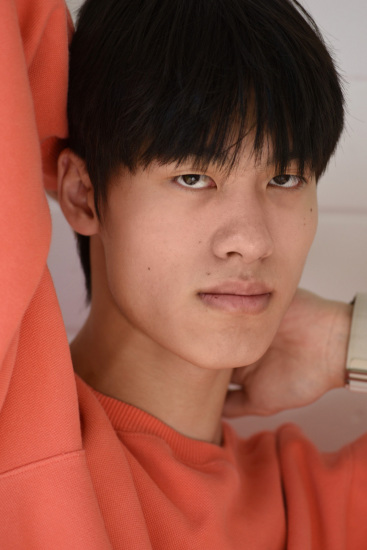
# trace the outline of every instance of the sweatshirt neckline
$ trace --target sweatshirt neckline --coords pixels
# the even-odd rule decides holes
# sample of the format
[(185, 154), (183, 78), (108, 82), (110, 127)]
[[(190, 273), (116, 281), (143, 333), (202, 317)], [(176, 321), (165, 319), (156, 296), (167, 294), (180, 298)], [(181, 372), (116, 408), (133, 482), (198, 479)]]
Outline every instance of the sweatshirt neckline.
[(119, 433), (122, 437), (132, 435), (152, 436), (164, 441), (170, 448), (175, 455), (183, 461), (193, 463), (199, 464), (216, 461), (226, 461), (234, 462), (234, 450), (236, 435), (233, 429), (227, 423), (222, 421), (222, 445), (220, 446), (207, 442), (191, 438), (182, 434), (159, 419), (151, 414), (135, 406), (106, 395), (101, 393), (95, 389), (91, 388), (94, 394), (105, 411), (115, 431)]

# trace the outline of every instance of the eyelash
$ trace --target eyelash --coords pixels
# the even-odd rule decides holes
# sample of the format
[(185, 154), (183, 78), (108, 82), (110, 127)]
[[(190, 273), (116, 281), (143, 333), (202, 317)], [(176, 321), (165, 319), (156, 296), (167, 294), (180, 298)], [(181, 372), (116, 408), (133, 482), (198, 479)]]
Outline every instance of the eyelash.
[(290, 174), (281, 174), (277, 176), (276, 176), (269, 181), (271, 181), (277, 178), (285, 178), (283, 177), (290, 178), (294, 178), (300, 181), (298, 183), (296, 186), (292, 187), (287, 187), (280, 185), (274, 185), (275, 188), (294, 190), (298, 190), (303, 188), (307, 185), (308, 181), (303, 177), (298, 175)]
[[(286, 174), (280, 174), (273, 177), (270, 181), (274, 180), (278, 178), (295, 178), (299, 180), (299, 182), (296, 186), (290, 187), (286, 187), (283, 185), (270, 185), (273, 187), (278, 189), (297, 190), (304, 188), (308, 182), (304, 177), (298, 175)], [(181, 187), (193, 191), (198, 191), (204, 189), (209, 189), (214, 187), (205, 187), (195, 188), (189, 185), (180, 183), (177, 181), (181, 178), (188, 177), (196, 178), (195, 177), (211, 179), (207, 176), (203, 174), (197, 174), (193, 173), (191, 174), (184, 174), (177, 176), (173, 178), (173, 182), (174, 182)]]

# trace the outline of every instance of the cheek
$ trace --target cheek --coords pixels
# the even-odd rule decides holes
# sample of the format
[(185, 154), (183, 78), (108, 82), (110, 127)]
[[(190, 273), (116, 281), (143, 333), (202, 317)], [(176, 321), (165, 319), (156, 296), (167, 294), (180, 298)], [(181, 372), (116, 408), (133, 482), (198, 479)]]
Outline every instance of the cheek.
[(318, 221), (318, 210), (316, 201), (310, 201), (307, 207), (296, 213), (286, 231), (282, 232), (282, 255), (293, 274), (297, 285), (300, 279), (310, 249), (314, 240), (317, 231)]
[(318, 223), (318, 206), (316, 192), (311, 198), (305, 213), (303, 217), (303, 228), (305, 235), (305, 247), (309, 250), (314, 240), (317, 231)]
[(182, 260), (185, 256), (182, 235), (178, 229), (180, 225), (171, 220), (164, 219), (153, 212), (148, 212), (132, 215), (128, 212), (118, 222), (114, 221), (113, 229), (105, 240), (107, 274), (110, 288), (114, 297), (120, 301), (126, 296), (126, 289), (128, 289), (128, 296), (139, 302), (148, 296), (154, 302), (164, 287), (168, 292), (170, 286), (179, 280), (182, 268)]

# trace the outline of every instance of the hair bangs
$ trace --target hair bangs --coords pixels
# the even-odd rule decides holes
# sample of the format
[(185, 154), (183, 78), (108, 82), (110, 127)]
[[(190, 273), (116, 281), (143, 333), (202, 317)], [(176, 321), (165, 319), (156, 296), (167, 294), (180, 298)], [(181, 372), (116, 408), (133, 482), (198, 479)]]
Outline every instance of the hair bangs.
[[(246, 10), (237, 2), (218, 2), (218, 11), (208, 11), (191, 18), (189, 9), (186, 14), (190, 32), (185, 32), (185, 24), (180, 20), (184, 40), (179, 40), (175, 50), (170, 50), (169, 59), (165, 59), (165, 73), (168, 88), (163, 92), (161, 105), (157, 97), (155, 113), (147, 125), (149, 144), (141, 153), (136, 162), (147, 165), (155, 159), (165, 162), (182, 162), (188, 158), (197, 159), (197, 166), (204, 167), (213, 162), (232, 168), (239, 159), (245, 140), (250, 140), (256, 158), (263, 157), (265, 145), (272, 153), (272, 162), (281, 173), (291, 161), (297, 160), (301, 174), (306, 167), (319, 178), (324, 171), (340, 137), (344, 123), (344, 102), (340, 78), (313, 19), (295, 2), (300, 11), (294, 9), (291, 2), (267, 2), (264, 10), (264, 2), (249, 2)], [(194, 6), (207, 6), (208, 2), (197, 1)], [(191, 46), (200, 43), (200, 48)]]

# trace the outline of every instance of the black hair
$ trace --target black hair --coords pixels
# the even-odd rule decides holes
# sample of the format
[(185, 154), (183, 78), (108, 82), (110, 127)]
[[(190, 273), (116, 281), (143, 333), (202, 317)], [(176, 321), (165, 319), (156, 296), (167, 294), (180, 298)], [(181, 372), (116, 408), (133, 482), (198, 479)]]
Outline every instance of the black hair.
[[(281, 174), (291, 159), (297, 159), (301, 173), (307, 165), (318, 178), (324, 171), (341, 135), (344, 122), (344, 103), (341, 80), (332, 58), (313, 19), (296, 0), (87, 0), (80, 10), (75, 33), (70, 48), (70, 73), (68, 107), (70, 147), (84, 160), (94, 188), (98, 216), (107, 199), (109, 180), (122, 165), (133, 173), (138, 166), (148, 166), (154, 159), (163, 163), (194, 158), (201, 168), (213, 162), (231, 169), (238, 160), (244, 140), (250, 131), (254, 131), (253, 150), (259, 155), (270, 137), (273, 153), (273, 161)], [(87, 299), (91, 297), (89, 237), (78, 235), (78, 247), (86, 279)]]

